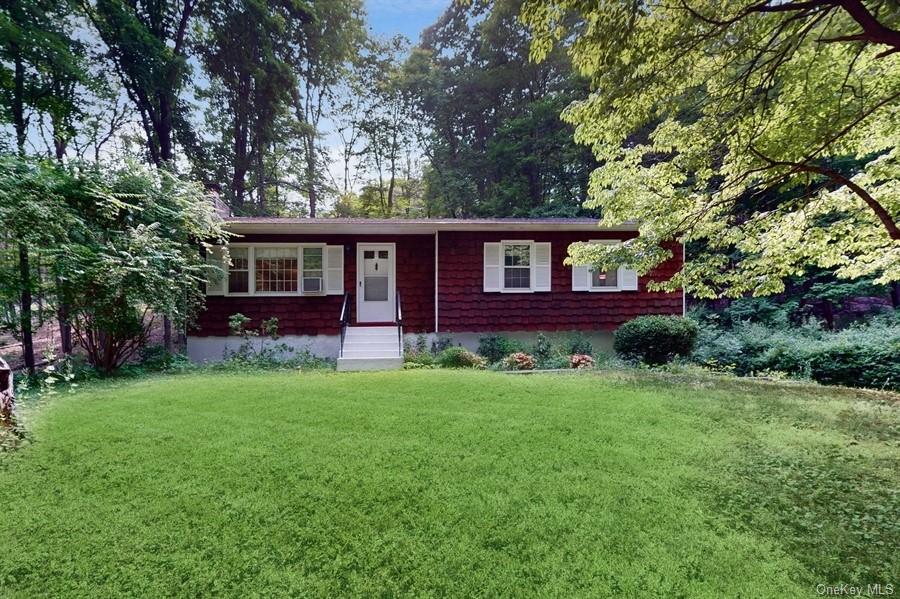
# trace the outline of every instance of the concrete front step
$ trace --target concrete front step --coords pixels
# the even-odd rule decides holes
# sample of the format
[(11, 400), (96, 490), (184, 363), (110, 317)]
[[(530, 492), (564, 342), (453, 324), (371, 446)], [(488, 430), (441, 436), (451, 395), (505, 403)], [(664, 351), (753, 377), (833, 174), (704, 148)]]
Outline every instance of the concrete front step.
[(384, 370), (390, 370), (401, 369), (403, 365), (403, 361), (402, 357), (386, 358), (354, 357), (343, 357), (337, 359), (337, 371), (361, 371)]
[(375, 327), (348, 327), (344, 340), (343, 353), (338, 360), (337, 367), (338, 371), (357, 370), (374, 370), (397, 369), (402, 368), (403, 362), (397, 327), (383, 326)]
[(342, 357), (347, 358), (372, 358), (376, 359), (385, 358), (394, 358), (401, 357), (397, 350), (385, 352), (386, 351), (367, 351), (361, 350), (347, 351), (345, 350)]

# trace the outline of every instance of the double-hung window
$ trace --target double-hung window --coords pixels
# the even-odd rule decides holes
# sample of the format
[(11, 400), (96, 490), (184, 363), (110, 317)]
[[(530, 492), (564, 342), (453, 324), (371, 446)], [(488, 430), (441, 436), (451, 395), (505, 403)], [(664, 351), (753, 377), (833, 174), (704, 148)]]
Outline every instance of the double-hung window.
[(249, 248), (245, 247), (235, 247), (230, 249), (230, 255), (231, 263), (228, 269), (228, 292), (231, 294), (249, 293), (250, 271)]
[[(608, 270), (599, 270), (587, 265), (574, 265), (572, 269), (572, 291), (606, 292), (633, 291), (638, 290), (638, 276), (636, 271), (626, 266)], [(622, 243), (618, 240), (603, 239), (605, 240), (589, 240), (588, 243), (611, 245)]]
[(304, 247), (301, 249), (302, 257), (302, 272), (301, 276), (302, 286), (302, 292), (308, 294), (322, 293), (324, 290), (324, 264), (323, 247)]
[(484, 243), (484, 269), (483, 288), (485, 292), (524, 293), (551, 291), (551, 244), (546, 242), (537, 242), (529, 240)]
[(603, 271), (595, 269), (591, 269), (591, 290), (618, 289), (618, 269)]
[(528, 243), (505, 243), (503, 246), (503, 288), (506, 290), (531, 290), (531, 251), (534, 244)]

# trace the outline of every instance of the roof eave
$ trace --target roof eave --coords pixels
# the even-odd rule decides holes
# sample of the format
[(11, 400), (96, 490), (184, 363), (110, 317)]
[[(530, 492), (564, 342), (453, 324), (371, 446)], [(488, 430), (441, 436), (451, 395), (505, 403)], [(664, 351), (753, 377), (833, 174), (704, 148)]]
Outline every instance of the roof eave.
[(501, 223), (497, 222), (392, 222), (353, 223), (339, 222), (253, 222), (228, 220), (226, 229), (237, 234), (355, 234), (431, 234), (437, 231), (589, 231), (634, 232), (638, 230), (637, 223), (627, 223), (614, 227), (599, 227), (597, 221), (572, 223), (518, 222)]

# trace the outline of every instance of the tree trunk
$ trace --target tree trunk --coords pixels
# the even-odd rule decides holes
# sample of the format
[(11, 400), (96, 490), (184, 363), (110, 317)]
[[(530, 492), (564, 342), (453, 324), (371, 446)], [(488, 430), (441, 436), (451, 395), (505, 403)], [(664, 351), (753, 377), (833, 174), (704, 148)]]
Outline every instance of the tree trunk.
[(242, 123), (238, 123), (236, 117), (235, 121), (234, 160), (234, 169), (231, 184), (232, 202), (238, 214), (242, 214), (246, 192), (246, 176), (248, 169), (247, 152), (247, 135), (246, 124)]
[(263, 216), (267, 215), (266, 198), (266, 180), (264, 162), (264, 150), (260, 136), (260, 131), (257, 130), (256, 158), (257, 200), (257, 210), (259, 215)]
[(17, 46), (13, 44), (13, 50), (16, 54), (14, 61), (15, 65), (13, 99), (13, 118), (18, 152), (20, 156), (25, 157), (25, 147), (27, 131), (24, 108), (24, 80), (25, 74), (23, 61), (19, 55)]
[(171, 322), (168, 316), (164, 316), (163, 321), (163, 325), (164, 347), (167, 353), (172, 353), (173, 350), (172, 345), (172, 331)]
[(306, 147), (307, 175), (307, 180), (309, 207), (309, 218), (316, 218), (317, 197), (316, 182), (315, 145), (314, 134), (307, 133)]
[(26, 367), (30, 375), (35, 374), (35, 364), (32, 333), (32, 312), (31, 308), (32, 297), (28, 248), (24, 242), (19, 242), (19, 258), (21, 293), (20, 325), (22, 333), (23, 357)]
[[(35, 365), (31, 321), (32, 315), (31, 308), (32, 298), (28, 246), (21, 239), (19, 243), (20, 291), (20, 326), (22, 335), (23, 357), (28, 371), (31, 376), (35, 373)], [(18, 48), (14, 46), (15, 57), (14, 61), (15, 65), (13, 99), (13, 118), (18, 152), (19, 156), (24, 157), (27, 132), (27, 127), (24, 110), (24, 80), (25, 74), (23, 61), (18, 53)]]
[(900, 282), (892, 282), (891, 285), (890, 295), (893, 308), (896, 309), (900, 308)]
[(161, 162), (165, 164), (171, 162), (174, 156), (172, 140), (173, 115), (174, 107), (169, 95), (173, 87), (160, 91), (159, 106), (160, 116), (159, 123), (157, 127), (157, 133), (159, 148), (159, 157)]
[(63, 355), (71, 355), (73, 349), (72, 338), (72, 331), (68, 313), (68, 306), (64, 302), (60, 302), (57, 312), (57, 316), (60, 332), (60, 342)]
[(828, 330), (834, 330), (834, 314), (833, 303), (828, 300), (823, 300), (824, 307), (824, 311), (823, 315), (826, 322), (826, 326)]

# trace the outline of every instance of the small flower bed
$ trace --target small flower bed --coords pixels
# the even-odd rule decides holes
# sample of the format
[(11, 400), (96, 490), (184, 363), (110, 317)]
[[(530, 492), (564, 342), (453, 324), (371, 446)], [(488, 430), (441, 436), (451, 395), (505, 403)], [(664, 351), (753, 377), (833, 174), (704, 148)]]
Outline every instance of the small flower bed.
[(572, 369), (589, 369), (594, 368), (595, 364), (594, 359), (590, 355), (580, 354), (575, 354), (569, 357), (569, 362)]
[(505, 367), (510, 370), (533, 370), (535, 366), (535, 360), (532, 356), (523, 352), (517, 352), (509, 355), (504, 361)]

